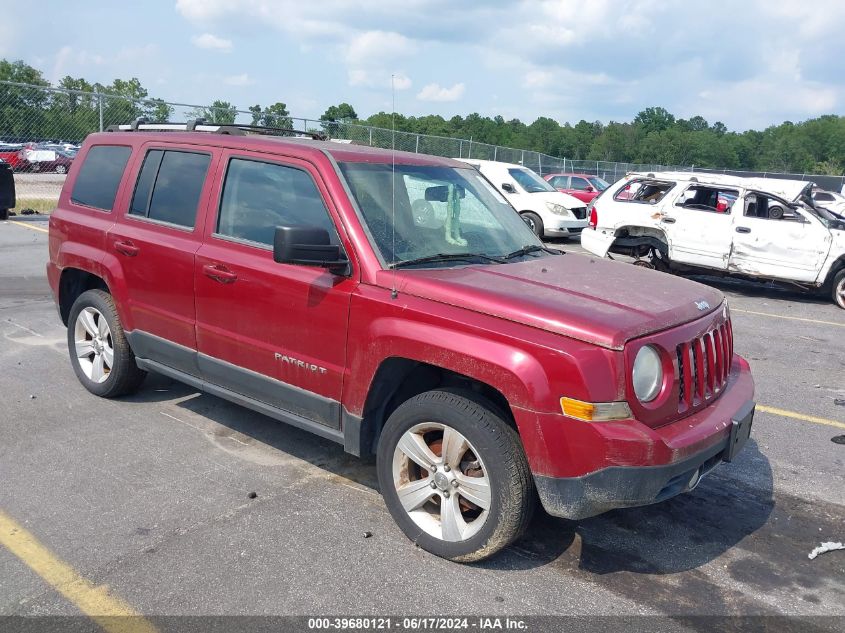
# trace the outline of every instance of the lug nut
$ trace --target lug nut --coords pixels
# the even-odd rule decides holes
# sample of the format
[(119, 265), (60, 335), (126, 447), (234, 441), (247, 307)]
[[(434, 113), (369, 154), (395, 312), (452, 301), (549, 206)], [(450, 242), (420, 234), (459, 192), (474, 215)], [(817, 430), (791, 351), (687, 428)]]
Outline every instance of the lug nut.
[(449, 465), (447, 464), (448, 465), (444, 465), (444, 470), (445, 472), (449, 472), (451, 469)]
[(432, 465), (430, 468), (431, 473), (436, 472), (437, 468), (436, 465)]
[(459, 483), (457, 479), (453, 479), (451, 482), (452, 486), (454, 487), (458, 487)]
[(433, 480), (430, 484), (430, 486), (432, 489), (436, 488), (436, 484)]
[(443, 492), (443, 496), (446, 498), (449, 498), (450, 494), (448, 490)]

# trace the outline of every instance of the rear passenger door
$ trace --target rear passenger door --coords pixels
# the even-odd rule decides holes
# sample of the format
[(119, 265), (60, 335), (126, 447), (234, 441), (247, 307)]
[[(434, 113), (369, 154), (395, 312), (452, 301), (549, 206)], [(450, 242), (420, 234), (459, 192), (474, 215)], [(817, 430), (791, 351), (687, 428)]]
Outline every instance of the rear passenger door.
[(354, 278), (335, 274), (323, 268), (275, 263), (271, 246), (276, 225), (317, 226), (328, 230), (333, 243), (341, 243), (330, 209), (331, 202), (317, 171), (306, 161), (232, 150), (224, 155), (224, 174), (216, 212), (210, 210), (205, 242), (197, 254), (195, 273), (199, 364), (205, 380), (247, 397), (333, 429), (340, 429), (341, 412), (340, 403), (346, 357), (346, 335), (351, 292), (356, 285)]
[(194, 292), (194, 257), (201, 244), (204, 214), (197, 211), (207, 203), (209, 191), (209, 174), (214, 167), (215, 157), (214, 150), (169, 146), (145, 146), (135, 160), (136, 177), (134, 187), (108, 236), (107, 248), (117, 260), (127, 289), (127, 304), (132, 331), (126, 333), (136, 355), (197, 376)]
[(670, 258), (675, 261), (692, 265), (722, 270), (727, 270), (733, 236), (733, 226), (732, 213), (734, 206), (738, 207), (742, 204), (734, 204), (740, 194), (739, 190), (706, 185), (693, 184), (689, 186), (669, 205), (664, 206), (661, 215), (660, 222), (670, 241)]

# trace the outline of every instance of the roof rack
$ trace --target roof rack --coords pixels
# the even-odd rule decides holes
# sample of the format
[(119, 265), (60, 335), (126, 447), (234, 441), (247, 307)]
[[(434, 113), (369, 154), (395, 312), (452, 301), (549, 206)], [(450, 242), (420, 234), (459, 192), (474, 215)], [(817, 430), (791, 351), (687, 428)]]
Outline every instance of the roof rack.
[(249, 134), (277, 136), (290, 136), (295, 135), (308, 137), (314, 140), (328, 140), (328, 136), (320, 132), (242, 124), (212, 124), (201, 118), (191, 120), (185, 123), (163, 122), (151, 123), (142, 117), (134, 120), (131, 124), (111, 125), (106, 129), (107, 132), (130, 131), (157, 131), (161, 132), (174, 131), (192, 131), (243, 136)]

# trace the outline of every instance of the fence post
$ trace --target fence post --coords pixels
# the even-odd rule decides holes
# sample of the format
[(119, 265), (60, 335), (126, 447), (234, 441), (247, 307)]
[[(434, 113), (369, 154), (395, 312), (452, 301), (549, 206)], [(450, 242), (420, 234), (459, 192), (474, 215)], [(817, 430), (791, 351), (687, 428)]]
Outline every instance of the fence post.
[(418, 133), (416, 136), (416, 140), (415, 153), (419, 153), (419, 146), (420, 136)]
[(493, 160), (496, 161), (497, 159), (497, 154), (498, 146), (494, 146), (494, 155)]
[(102, 94), (98, 93), (99, 115), (99, 132), (103, 132), (104, 128), (103, 121), (103, 99)]
[(520, 164), (524, 166), (524, 160), (525, 152), (523, 149), (521, 152), (521, 157)]
[(539, 154), (538, 152), (538, 163), (539, 175), (542, 176), (542, 154)]
[(472, 142), (472, 136), (469, 140), (468, 157), (469, 158), (471, 158)]

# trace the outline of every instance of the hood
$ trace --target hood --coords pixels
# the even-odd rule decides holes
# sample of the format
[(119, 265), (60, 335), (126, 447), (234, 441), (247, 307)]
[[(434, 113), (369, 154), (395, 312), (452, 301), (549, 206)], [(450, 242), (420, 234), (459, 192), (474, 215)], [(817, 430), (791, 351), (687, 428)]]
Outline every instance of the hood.
[(541, 203), (549, 202), (562, 205), (569, 209), (587, 206), (586, 203), (570, 195), (556, 191), (554, 192), (540, 192), (524, 194), (524, 195), (529, 196), (532, 201), (543, 202)]
[[(568, 254), (560, 256), (539, 258), (512, 264), (471, 266), (448, 269), (404, 270), (396, 271), (396, 287), (400, 294), (405, 293), (505, 319), (611, 349), (621, 349), (628, 340), (695, 320), (718, 309), (723, 301), (722, 293), (699, 283), (625, 263)], [(393, 273), (384, 271), (378, 279), (388, 285), (393, 279)], [(703, 300), (710, 308), (699, 309)]]

